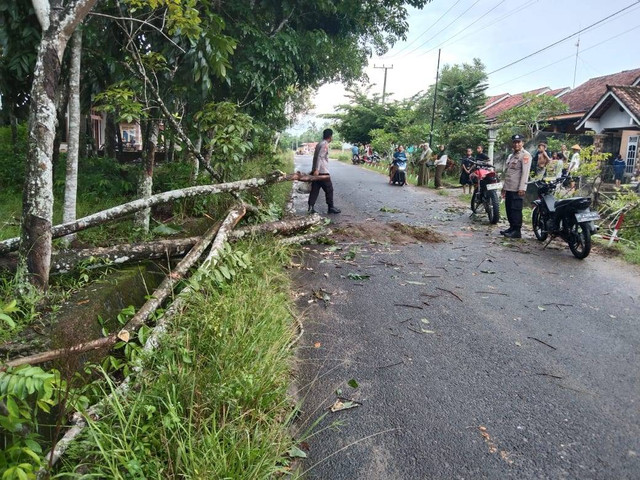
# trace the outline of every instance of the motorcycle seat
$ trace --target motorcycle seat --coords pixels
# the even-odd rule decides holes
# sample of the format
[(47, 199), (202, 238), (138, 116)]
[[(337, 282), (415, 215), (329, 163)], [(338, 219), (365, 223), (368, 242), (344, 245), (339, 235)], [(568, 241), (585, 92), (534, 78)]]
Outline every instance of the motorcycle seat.
[(583, 208), (589, 206), (591, 202), (591, 199), (586, 197), (573, 197), (575, 198), (570, 198), (558, 200), (555, 204), (555, 210), (561, 209), (570, 205), (574, 203), (577, 208), (579, 206)]

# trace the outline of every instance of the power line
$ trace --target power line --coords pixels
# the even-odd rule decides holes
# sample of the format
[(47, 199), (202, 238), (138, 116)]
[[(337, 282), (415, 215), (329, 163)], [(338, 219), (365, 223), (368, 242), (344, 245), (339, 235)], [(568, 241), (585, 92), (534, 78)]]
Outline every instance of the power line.
[(507, 0), (501, 0), (500, 2), (474, 21), (462, 29), (457, 33), (442, 42), (436, 46), (422, 53), (423, 56), (430, 52), (436, 49), (441, 47), (453, 38), (454, 38), (475, 24), (505, 2)]
[(459, 19), (476, 5), (481, 0), (476, 0), (472, 5), (463, 12), (451, 22), (438, 32), (423, 43), (411, 51), (406, 54), (404, 54), (401, 58), (405, 57), (410, 54), (421, 48), (428, 43), (434, 38), (445, 30)]
[[(512, 82), (519, 79), (533, 74), (562, 62), (566, 60), (574, 58), (575, 53), (567, 56), (546, 65), (542, 67), (539, 67), (524, 74), (501, 83), (491, 87), (493, 88), (497, 88)], [(582, 55), (585, 52), (597, 47), (612, 40), (628, 33), (639, 28), (640, 28), (640, 24), (625, 31), (613, 36), (606, 39), (581, 51)]]
[(536, 55), (577, 35), (619, 14), (637, 5), (639, 0), (598, 21), (563, 38), (536, 51), (510, 63), (493, 71), (488, 73), (487, 75), (491, 75), (523, 61), (524, 60)]
[(436, 21), (417, 37), (413, 41), (406, 45), (401, 49), (393, 54), (392, 57), (397, 55), (408, 48), (412, 45), (428, 32), (445, 16), (462, 0), (458, 0), (441, 15)]
[[(454, 44), (459, 42), (464, 39), (469, 37), (486, 28), (490, 22), (495, 25), (499, 22), (506, 18), (510, 16), (515, 12), (520, 12), (530, 7), (534, 4), (540, 0), (528, 0), (523, 4), (513, 9), (508, 11), (502, 15), (495, 19), (490, 21), (476, 29), (457, 39)], [(454, 38), (452, 37), (446, 41)]]

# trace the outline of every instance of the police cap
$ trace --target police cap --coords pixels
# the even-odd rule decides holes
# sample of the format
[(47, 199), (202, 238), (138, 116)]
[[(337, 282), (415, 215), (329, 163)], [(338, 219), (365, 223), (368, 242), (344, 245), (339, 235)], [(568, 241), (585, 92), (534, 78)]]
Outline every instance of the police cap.
[(524, 139), (524, 137), (522, 135), (516, 134), (512, 136), (512, 141), (523, 141)]

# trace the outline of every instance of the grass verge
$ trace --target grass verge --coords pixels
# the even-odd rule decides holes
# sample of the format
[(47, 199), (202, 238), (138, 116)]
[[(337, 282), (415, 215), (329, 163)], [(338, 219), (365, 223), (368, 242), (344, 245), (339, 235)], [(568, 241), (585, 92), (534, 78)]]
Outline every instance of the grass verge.
[[(200, 283), (197, 293), (191, 295), (181, 314), (175, 317), (160, 351), (146, 361), (146, 372), (125, 397), (115, 395), (109, 400), (105, 414), (98, 422), (92, 422), (82, 440), (76, 443), (66, 460), (61, 474), (82, 474), (84, 478), (136, 479), (141, 478), (245, 479), (268, 478), (287, 469), (286, 451), (292, 446), (287, 424), (293, 409), (287, 395), (291, 351), (289, 347), (294, 333), (290, 311), (289, 280), (282, 267), (290, 261), (289, 251), (274, 242), (249, 240), (234, 247), (234, 255), (242, 258), (248, 265), (246, 269), (224, 261), (225, 268), (231, 271), (231, 281), (211, 275)], [(108, 394), (115, 387), (109, 380), (104, 393)]]

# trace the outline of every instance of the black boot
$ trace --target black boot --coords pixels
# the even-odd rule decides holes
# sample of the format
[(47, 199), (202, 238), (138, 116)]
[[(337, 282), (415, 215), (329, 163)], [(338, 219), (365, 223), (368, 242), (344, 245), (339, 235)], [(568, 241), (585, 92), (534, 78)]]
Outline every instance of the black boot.
[(505, 237), (510, 238), (517, 239), (521, 238), (521, 233), (520, 229), (513, 229), (512, 231), (504, 234)]
[(313, 205), (309, 205), (308, 208), (308, 214), (315, 214), (316, 212)]
[(509, 226), (509, 228), (504, 230), (501, 230), (499, 233), (502, 235), (504, 235), (513, 231), (513, 227)]
[(341, 210), (333, 206), (328, 208), (328, 213), (331, 214), (337, 214), (341, 213)]

